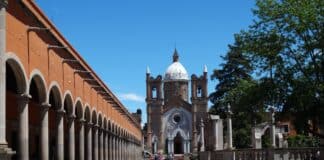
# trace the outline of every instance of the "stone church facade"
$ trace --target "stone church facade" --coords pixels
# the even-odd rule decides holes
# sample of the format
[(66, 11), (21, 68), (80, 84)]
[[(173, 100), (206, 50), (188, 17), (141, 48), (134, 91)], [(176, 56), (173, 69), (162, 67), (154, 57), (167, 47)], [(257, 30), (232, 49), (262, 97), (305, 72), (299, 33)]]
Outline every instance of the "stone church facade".
[[(148, 119), (147, 124), (147, 142), (146, 146), (154, 153), (161, 152), (171, 154), (183, 154), (197, 152), (200, 144), (198, 141), (200, 133), (200, 129), (201, 120), (205, 121), (208, 116), (207, 112), (208, 106), (208, 98), (207, 85), (208, 79), (206, 66), (204, 67), (203, 74), (200, 76), (193, 74), (190, 80), (186, 70), (179, 61), (179, 56), (177, 50), (175, 50), (173, 56), (173, 63), (168, 67), (164, 76), (159, 75), (155, 78), (151, 76), (149, 68), (147, 69), (146, 80), (147, 98), (146, 96), (147, 108), (147, 115)], [(191, 92), (190, 98), (188, 97)]]

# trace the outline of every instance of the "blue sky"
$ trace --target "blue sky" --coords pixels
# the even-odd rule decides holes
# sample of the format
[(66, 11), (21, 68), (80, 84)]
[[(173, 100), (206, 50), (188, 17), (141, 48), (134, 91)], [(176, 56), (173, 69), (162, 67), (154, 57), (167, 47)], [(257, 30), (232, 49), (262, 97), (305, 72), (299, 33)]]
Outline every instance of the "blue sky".
[[(251, 10), (254, 6), (253, 0), (161, 0), (93, 0), (89, 1), (71, 0), (36, 0), (41, 8), (57, 27), (115, 94), (120, 98), (123, 103), (131, 112), (135, 112), (137, 108), (142, 108), (144, 115), (144, 121), (146, 121), (145, 86), (145, 78), (146, 66), (149, 66), (153, 76), (164, 73), (166, 69), (171, 63), (172, 56), (175, 45), (180, 55), (180, 61), (186, 68), (189, 74), (202, 74), (203, 67), (206, 63), (210, 74), (213, 69), (218, 68), (222, 61), (220, 56), (225, 54), (228, 49), (227, 45), (233, 42), (233, 34), (245, 28), (252, 23), (253, 16)], [(213, 91), (217, 81), (209, 81), (209, 93)]]

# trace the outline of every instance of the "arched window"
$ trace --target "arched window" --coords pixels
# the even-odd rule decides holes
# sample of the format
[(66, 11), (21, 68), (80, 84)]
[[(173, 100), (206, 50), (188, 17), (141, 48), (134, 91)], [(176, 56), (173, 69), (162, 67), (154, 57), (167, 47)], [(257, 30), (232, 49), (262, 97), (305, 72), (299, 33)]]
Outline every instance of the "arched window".
[(157, 89), (158, 88), (154, 87), (152, 89), (152, 98), (155, 99), (157, 98)]
[(203, 87), (199, 86), (197, 88), (197, 97), (200, 98), (202, 97), (202, 88)]

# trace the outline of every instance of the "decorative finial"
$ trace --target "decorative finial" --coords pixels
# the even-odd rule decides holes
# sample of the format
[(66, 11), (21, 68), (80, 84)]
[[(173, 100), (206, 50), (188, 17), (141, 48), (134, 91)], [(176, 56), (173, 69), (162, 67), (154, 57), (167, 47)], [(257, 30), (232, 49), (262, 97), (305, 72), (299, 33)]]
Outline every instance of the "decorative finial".
[(206, 73), (208, 72), (207, 66), (205, 65), (204, 64), (204, 68), (203, 72)]
[(147, 65), (146, 72), (146, 74), (150, 74), (150, 69)]
[(175, 48), (173, 56), (173, 62), (178, 62), (179, 58), (179, 56), (176, 48)]

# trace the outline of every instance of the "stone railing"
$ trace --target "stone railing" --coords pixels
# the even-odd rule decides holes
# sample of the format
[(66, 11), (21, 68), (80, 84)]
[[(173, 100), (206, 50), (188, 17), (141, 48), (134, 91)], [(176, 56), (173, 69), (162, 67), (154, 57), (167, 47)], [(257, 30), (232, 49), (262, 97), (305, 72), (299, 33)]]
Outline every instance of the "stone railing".
[(199, 154), (200, 160), (323, 160), (324, 154), (324, 148), (287, 148), (283, 149), (242, 149), (232, 150), (214, 151), (210, 152), (210, 151), (203, 152)]

